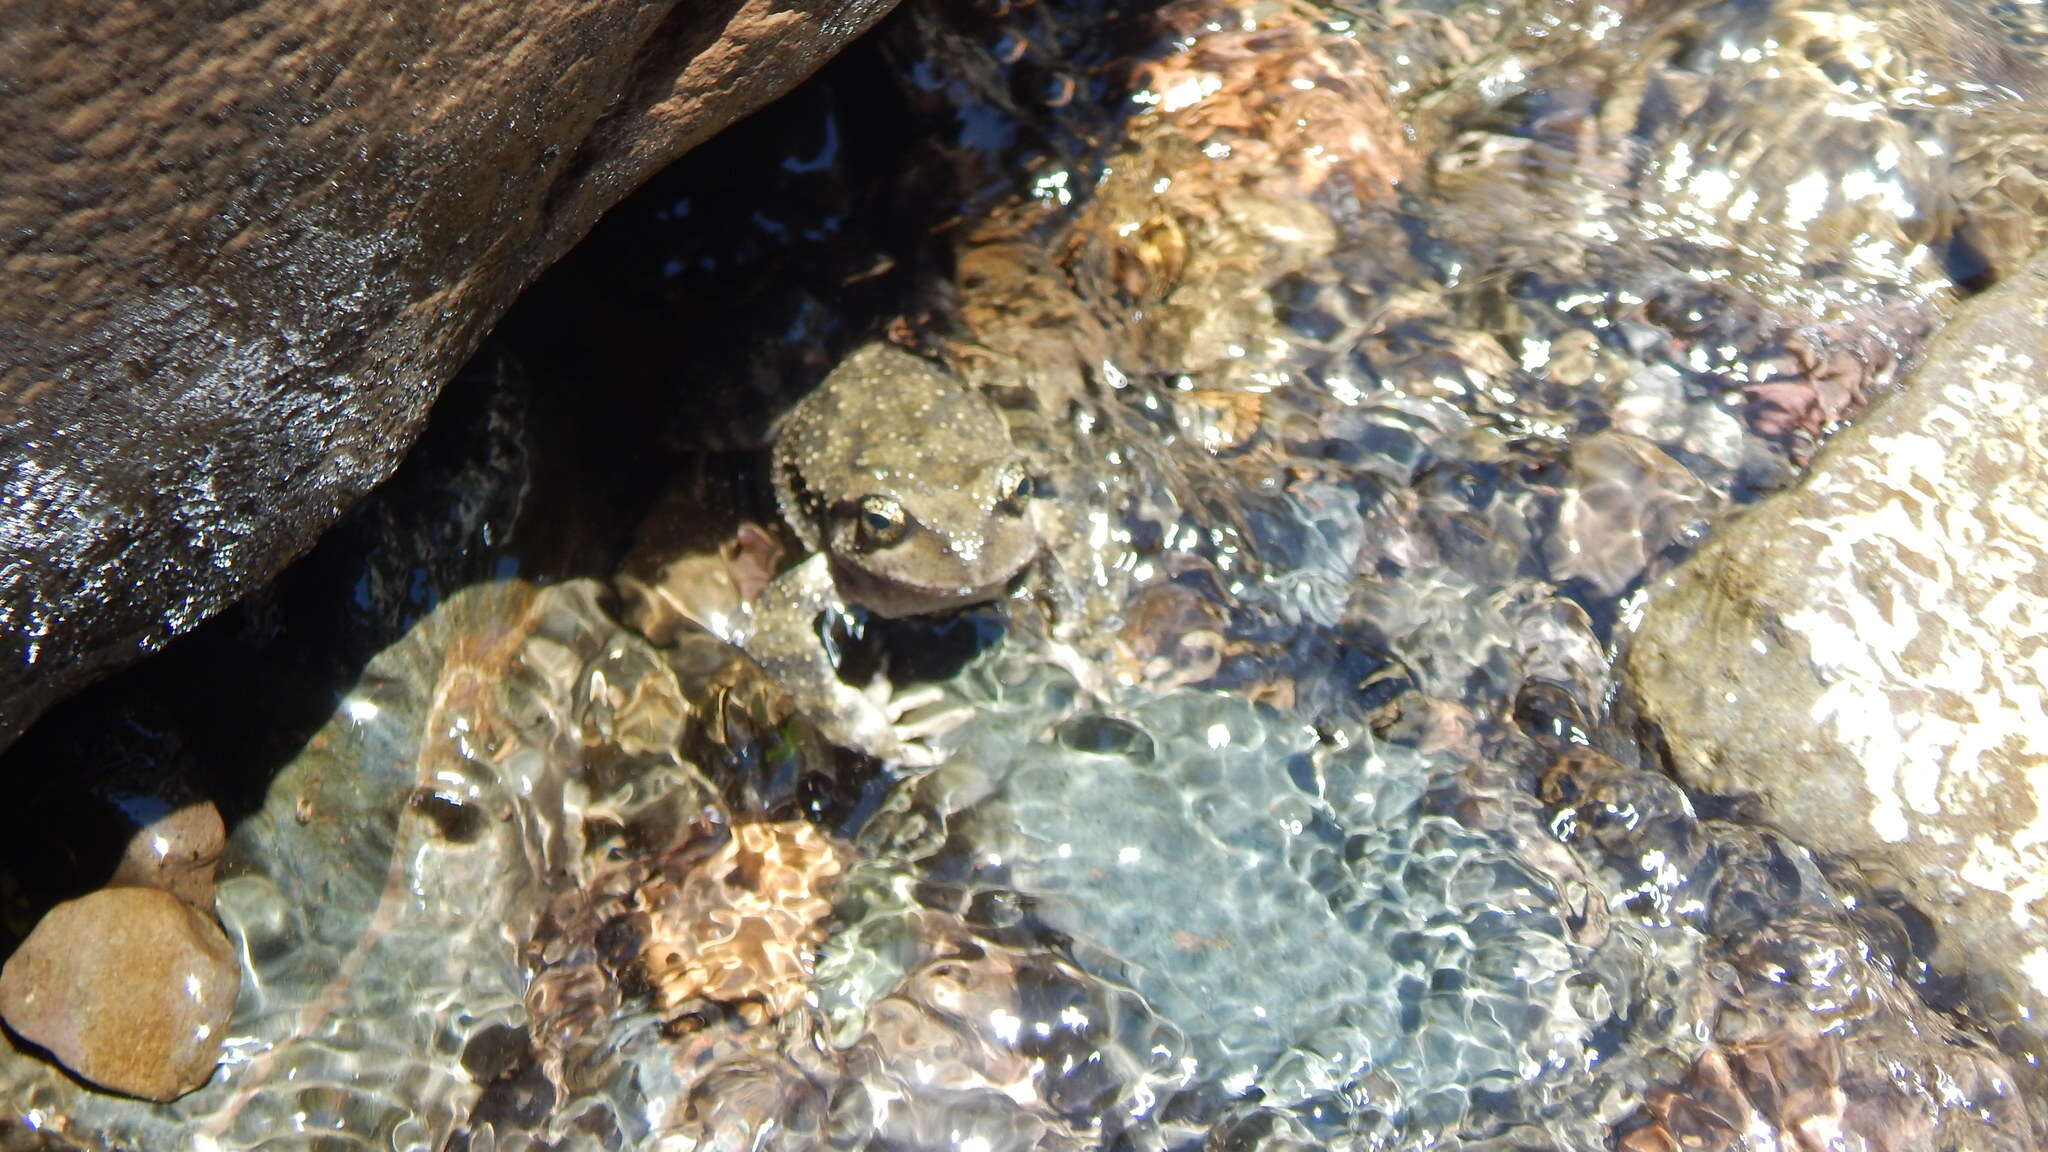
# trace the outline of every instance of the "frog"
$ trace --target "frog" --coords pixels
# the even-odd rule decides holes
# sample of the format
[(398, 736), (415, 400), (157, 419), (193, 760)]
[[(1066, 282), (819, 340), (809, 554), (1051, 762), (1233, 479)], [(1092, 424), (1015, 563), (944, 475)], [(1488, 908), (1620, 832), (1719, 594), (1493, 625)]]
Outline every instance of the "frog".
[(934, 362), (890, 343), (875, 341), (852, 351), (776, 423), (769, 457), (776, 506), (804, 557), (777, 575), (730, 622), (727, 637), (764, 669), (830, 738), (860, 751), (910, 767), (929, 767), (941, 758), (932, 741), (965, 719), (958, 710), (916, 715), (941, 699), (933, 687), (900, 692), (882, 676), (860, 688), (843, 681), (819, 621), (826, 612), (846, 615), (852, 607), (889, 620), (946, 613), (1003, 599), (1041, 554), (1041, 539), (1031, 520), (1034, 478), (1001, 413), (984, 394)]

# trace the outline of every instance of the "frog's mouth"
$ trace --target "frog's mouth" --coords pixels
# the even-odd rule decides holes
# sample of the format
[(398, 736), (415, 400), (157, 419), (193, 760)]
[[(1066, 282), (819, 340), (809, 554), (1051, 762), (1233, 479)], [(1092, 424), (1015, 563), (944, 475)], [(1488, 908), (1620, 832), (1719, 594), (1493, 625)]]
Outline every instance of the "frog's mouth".
[(844, 600), (885, 618), (899, 618), (932, 614), (1001, 599), (1022, 575), (1028, 564), (988, 582), (968, 587), (928, 585), (886, 577), (834, 558), (830, 564), (833, 578)]

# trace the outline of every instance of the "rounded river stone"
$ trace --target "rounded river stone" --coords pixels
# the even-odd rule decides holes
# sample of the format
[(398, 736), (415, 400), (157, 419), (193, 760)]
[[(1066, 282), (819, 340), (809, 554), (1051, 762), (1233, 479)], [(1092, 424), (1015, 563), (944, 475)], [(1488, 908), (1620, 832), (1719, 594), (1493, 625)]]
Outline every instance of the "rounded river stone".
[(0, 1015), (17, 1034), (44, 1048), (77, 1076), (109, 1090), (160, 1101), (172, 1100), (204, 1084), (215, 1067), (240, 982), (239, 966), (222, 930), (169, 892), (153, 888), (108, 888), (52, 908), (0, 970)]

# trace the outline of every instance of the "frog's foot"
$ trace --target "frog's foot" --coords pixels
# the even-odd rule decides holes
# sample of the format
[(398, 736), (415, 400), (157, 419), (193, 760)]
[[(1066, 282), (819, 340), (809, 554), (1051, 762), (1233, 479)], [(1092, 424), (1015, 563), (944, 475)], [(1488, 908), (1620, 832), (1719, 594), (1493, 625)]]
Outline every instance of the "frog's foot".
[(910, 767), (931, 767), (944, 757), (935, 742), (973, 719), (973, 709), (965, 705), (938, 707), (945, 699), (944, 693), (935, 687), (927, 685), (900, 692), (883, 676), (877, 675), (861, 693), (879, 712), (886, 722), (893, 753), (882, 758), (897, 760)]
[(885, 677), (878, 675), (863, 689), (836, 682), (831, 703), (816, 714), (822, 731), (836, 742), (875, 757), (911, 768), (932, 768), (944, 759), (938, 740), (972, 718), (971, 707), (934, 708), (945, 698), (938, 689), (926, 686), (899, 693)]
[(736, 632), (736, 641), (789, 694), (796, 705), (832, 742), (878, 758), (917, 768), (932, 767), (943, 758), (934, 741), (962, 724), (972, 713), (968, 708), (934, 708), (944, 697), (929, 686), (901, 693), (882, 675), (860, 688), (840, 680), (835, 660), (820, 636), (824, 614), (845, 612), (822, 557), (814, 557), (770, 582), (743, 629)]

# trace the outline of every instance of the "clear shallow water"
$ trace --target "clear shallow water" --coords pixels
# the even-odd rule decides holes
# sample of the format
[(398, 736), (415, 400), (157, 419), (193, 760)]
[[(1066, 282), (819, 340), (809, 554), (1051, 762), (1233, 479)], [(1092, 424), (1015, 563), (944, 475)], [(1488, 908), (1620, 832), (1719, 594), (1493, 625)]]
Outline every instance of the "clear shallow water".
[(1577, 942), (1551, 884), (1494, 840), (1431, 808), (1429, 792), (1450, 782), (1415, 752), (1361, 735), (1348, 747), (1322, 741), (1296, 718), (1230, 698), (1183, 690), (1114, 714), (1079, 708), (1045, 732), (1046, 698), (1072, 694), (1041, 679), (1002, 685), (993, 669), (968, 690), (981, 718), (948, 767), (919, 782), (907, 819), (942, 824), (951, 835), (917, 866), (962, 887), (965, 900), (1011, 900), (1016, 930), (1071, 956), (1080, 969), (1134, 990), (1181, 1039), (1176, 1062), (1155, 1072), (1158, 1096), (1200, 1087), (1225, 1112), (1224, 1098), (1253, 1098), (1326, 1131), (1388, 1137), (1457, 1127), (1481, 1112), (1515, 1113), (1510, 1098), (1580, 1067), (1593, 1030), (1609, 1022), (1574, 995)]
[[(700, 639), (663, 655), (614, 624), (596, 583), (484, 584), (442, 599), (387, 575), (350, 584), (353, 607), (419, 623), (375, 660), (237, 826), (220, 912), (250, 965), (230, 1064), (210, 1087), (164, 1110), (93, 1096), (19, 1056), (3, 1066), (16, 1124), (65, 1127), (87, 1146), (173, 1146), (197, 1132), (221, 1147), (1550, 1148), (1733, 1146), (1743, 1132), (1838, 1132), (1871, 1148), (2034, 1147), (2014, 1068), (1939, 1010), (1944, 987), (1918, 964), (1925, 924), (1666, 780), (1617, 701), (1608, 656), (1637, 589), (1728, 508), (1787, 481), (1831, 423), (1886, 384), (1956, 297), (2030, 243), (2036, 29), (2025, 6), (1539, 3), (1509, 12), (1447, 2), (1321, 14), (1175, 7), (1134, 75), (1104, 68), (1098, 12), (1036, 5), (1000, 19), (910, 10), (876, 50), (940, 145), (905, 144), (903, 170), (974, 207), (883, 278), (960, 366), (1001, 398), (1046, 484), (1051, 556), (1033, 597), (1008, 604), (1003, 641), (959, 672), (973, 628), (879, 629), (869, 648), (979, 709), (939, 771), (908, 780), (825, 746), (721, 647)], [(706, 208), (649, 194), (594, 243), (602, 354), (561, 353), (578, 378), (644, 346), (658, 399), (648, 476), (679, 473), (715, 385), (794, 385), (863, 327), (857, 289), (805, 281), (744, 297), (752, 326), (676, 366), (662, 318), (764, 265), (775, 212), (843, 206), (856, 269), (887, 236), (868, 198), (799, 170), (772, 177), (723, 250), (705, 252)], [(612, 514), (549, 421), (487, 405), (424, 500), (453, 527), (418, 533), (364, 572), (434, 566), (445, 589)], [(706, 885), (733, 991), (660, 1011), (647, 960), (661, 886)], [(739, 827), (798, 819), (829, 835), (845, 871), (705, 868)], [(762, 1022), (771, 964), (746, 934), (820, 930), (814, 1000)], [(796, 102), (797, 128), (851, 124), (829, 99)], [(835, 909), (822, 925), (770, 915), (812, 896)], [(592, 418), (608, 451), (635, 425)]]

